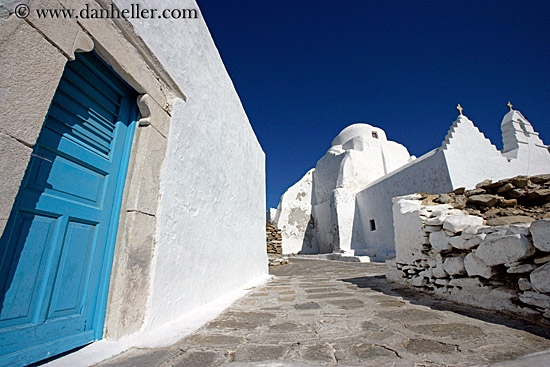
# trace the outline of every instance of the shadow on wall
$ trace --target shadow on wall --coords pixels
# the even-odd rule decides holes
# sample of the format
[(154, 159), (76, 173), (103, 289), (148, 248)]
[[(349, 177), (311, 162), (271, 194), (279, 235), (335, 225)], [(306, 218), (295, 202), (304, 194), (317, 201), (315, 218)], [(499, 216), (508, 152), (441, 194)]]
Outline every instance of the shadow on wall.
[(302, 244), (302, 249), (297, 253), (302, 254), (310, 254), (319, 252), (316, 245), (315, 247), (315, 220), (311, 214), (305, 230), (304, 237)]

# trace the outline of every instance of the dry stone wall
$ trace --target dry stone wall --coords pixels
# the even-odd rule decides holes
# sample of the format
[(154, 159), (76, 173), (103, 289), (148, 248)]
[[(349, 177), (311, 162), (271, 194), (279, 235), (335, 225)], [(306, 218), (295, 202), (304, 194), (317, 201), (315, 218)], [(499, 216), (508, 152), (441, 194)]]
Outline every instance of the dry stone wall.
[(282, 256), (282, 236), (281, 231), (277, 228), (276, 224), (270, 221), (266, 221), (266, 238), (267, 250), (269, 261), (269, 267), (288, 264), (289, 262), (287, 257)]
[(550, 317), (550, 175), (539, 175), (530, 177), (520, 176), (495, 182), (483, 181), (473, 190), (458, 189), (446, 194), (438, 195), (416, 194), (395, 198), (393, 207), (395, 230), (396, 258), (388, 261), (388, 279), (457, 302), (528, 317), (542, 316), (547, 322)]

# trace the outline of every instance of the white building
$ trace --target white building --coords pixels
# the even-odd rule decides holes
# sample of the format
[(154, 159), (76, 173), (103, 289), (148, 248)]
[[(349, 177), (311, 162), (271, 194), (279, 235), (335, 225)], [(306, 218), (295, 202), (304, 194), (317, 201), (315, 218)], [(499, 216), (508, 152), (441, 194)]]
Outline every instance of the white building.
[[(512, 110), (510, 104), (510, 110), (504, 117), (501, 125), (504, 147), (501, 152), (479, 131), (467, 117), (460, 115), (452, 125), (442, 145), (419, 158), (409, 157), (406, 149), (398, 143), (387, 141), (383, 131), (364, 124), (351, 125), (340, 133), (325, 156), (317, 162), (317, 167), (286, 192), (282, 197), (277, 212), (277, 224), (283, 233), (283, 253), (323, 253), (338, 252), (344, 255), (369, 256), (371, 260), (382, 261), (395, 255), (392, 209), (392, 197), (418, 192), (437, 193), (447, 192), (460, 187), (471, 188), (484, 179), (497, 180), (518, 175), (532, 175), (550, 172), (550, 150), (538, 136), (531, 124), (519, 111)], [(288, 219), (297, 209), (297, 201), (294, 197), (311, 198), (311, 202), (299, 201), (302, 221)]]
[(47, 8), (125, 10), (137, 5), (142, 9), (168, 9), (171, 19), (108, 19), (104, 18), (38, 19), (35, 12), (45, 1), (6, 1), (0, 8), (0, 57), (3, 70), (0, 79), (0, 243), (0, 366), (29, 364), (99, 339), (115, 340), (138, 333), (154, 332), (241, 288), (267, 277), (267, 258), (265, 244), (265, 157), (195, 1), (97, 0), (47, 1)]

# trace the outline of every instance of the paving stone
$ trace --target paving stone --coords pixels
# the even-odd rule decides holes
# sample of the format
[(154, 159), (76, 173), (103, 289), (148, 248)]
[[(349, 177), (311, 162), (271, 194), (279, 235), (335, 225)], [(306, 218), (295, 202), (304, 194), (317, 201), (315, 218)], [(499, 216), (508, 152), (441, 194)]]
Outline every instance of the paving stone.
[(327, 301), (327, 303), (338, 306), (338, 308), (347, 310), (350, 309), (354, 309), (362, 307), (366, 304), (363, 302), (357, 299), (344, 299), (342, 300), (337, 300)]
[(304, 346), (301, 354), (303, 358), (310, 361), (323, 362), (337, 362), (335, 356), (335, 350), (331, 344), (325, 343), (317, 344), (309, 346)]
[(332, 292), (336, 292), (339, 290), (336, 288), (330, 288), (326, 287), (328, 288), (316, 288), (306, 289), (305, 292), (308, 293), (315, 293)]
[(291, 302), (295, 300), (295, 297), (280, 297), (279, 296), (278, 301), (283, 302)]
[[(526, 354), (550, 348), (550, 327), (541, 321), (535, 324), (475, 308), (453, 304), (409, 289), (403, 289), (387, 283), (384, 274), (388, 271), (383, 263), (338, 263), (334, 261), (303, 260), (291, 258), (291, 263), (269, 270), (275, 276), (264, 285), (253, 289), (251, 293), (266, 293), (266, 296), (252, 297), (248, 295), (195, 333), (170, 347), (139, 351), (138, 359), (132, 350), (103, 363), (100, 367), (132, 366), (195, 367), (233, 366), (290, 367), (349, 365), (372, 367), (376, 366), (409, 367), (465, 367), (520, 357)], [(526, 289), (522, 298), (542, 306), (544, 300), (537, 298)], [(496, 266), (495, 280), (501, 272), (516, 265)], [(463, 284), (463, 278), (452, 279), (452, 284)], [(294, 297), (294, 301), (280, 301), (283, 296)], [(523, 272), (524, 284), (530, 274)]]
[(396, 322), (413, 322), (429, 320), (437, 319), (438, 315), (433, 312), (415, 309), (404, 309), (406, 310), (388, 311), (381, 311), (377, 313), (378, 317), (387, 319)]
[(401, 307), (405, 305), (405, 302), (398, 300), (388, 299), (390, 300), (383, 300), (376, 303), (381, 307)]
[(193, 344), (221, 345), (237, 345), (245, 342), (245, 339), (241, 337), (219, 334), (195, 334), (185, 340), (186, 341)]
[(408, 326), (409, 329), (425, 335), (444, 337), (449, 337), (459, 339), (468, 339), (472, 338), (474, 339), (482, 337), (486, 335), (480, 327), (461, 323), (444, 323), (442, 324), (428, 324)]
[(412, 339), (407, 343), (406, 348), (409, 353), (420, 354), (436, 353), (441, 354), (449, 354), (458, 351), (458, 349), (456, 345), (431, 340), (416, 338)]
[(160, 366), (166, 361), (172, 359), (180, 354), (180, 350), (168, 349), (141, 349), (133, 348), (117, 356), (112, 358), (97, 365), (97, 367), (124, 367), (145, 366), (149, 366), (153, 367)]
[(350, 293), (328, 293), (326, 294), (316, 294), (307, 296), (308, 299), (318, 299), (333, 298), (350, 297), (354, 295)]
[(306, 302), (308, 303), (297, 304), (293, 306), (295, 309), (299, 310), (303, 310), (320, 309), (321, 307), (318, 303), (314, 302)]
[(187, 367), (194, 366), (209, 367), (220, 366), (227, 363), (231, 362), (233, 358), (230, 352), (226, 351), (212, 351), (190, 350), (192, 351), (187, 351), (179, 358), (172, 363), (169, 367)]
[(398, 354), (394, 351), (386, 347), (371, 344), (363, 343), (360, 344), (352, 345), (350, 348), (350, 353), (354, 356), (361, 360), (369, 360), (373, 358), (380, 357), (391, 357), (396, 358)]
[(236, 350), (234, 360), (238, 362), (242, 362), (246, 361), (249, 362), (264, 361), (277, 360), (283, 357), (285, 353), (285, 347), (280, 345), (245, 345)]

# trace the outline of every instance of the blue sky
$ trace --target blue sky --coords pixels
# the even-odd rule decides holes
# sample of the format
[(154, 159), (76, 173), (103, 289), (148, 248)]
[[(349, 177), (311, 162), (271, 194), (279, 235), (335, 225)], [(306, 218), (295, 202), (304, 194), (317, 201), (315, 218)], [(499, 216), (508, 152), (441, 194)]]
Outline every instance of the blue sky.
[(501, 148), (500, 122), (507, 111), (508, 100), (529, 119), (546, 144), (550, 144), (550, 1), (445, 1), (350, 0), (342, 1), (237, 1), (197, 0), (203, 15), (256, 134), (266, 154), (267, 207), (276, 207), (283, 192), (302, 177), (325, 153), (334, 137), (345, 127), (354, 122), (365, 122), (384, 129), (389, 139), (405, 145), (411, 154), (419, 156), (440, 145), (457, 114), (456, 104), (462, 104), (464, 112), (497, 147)]

